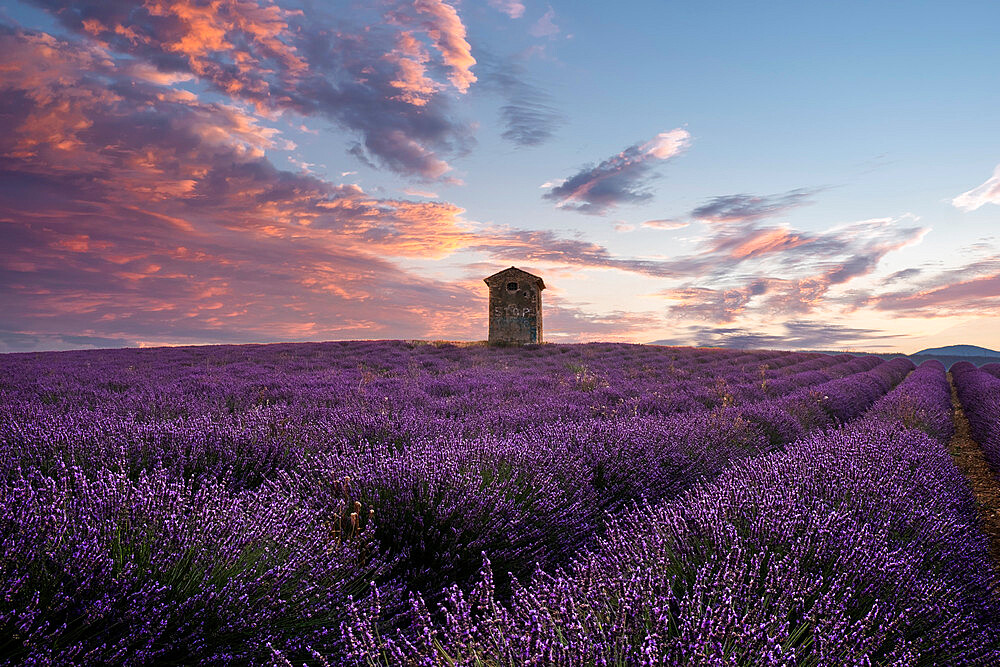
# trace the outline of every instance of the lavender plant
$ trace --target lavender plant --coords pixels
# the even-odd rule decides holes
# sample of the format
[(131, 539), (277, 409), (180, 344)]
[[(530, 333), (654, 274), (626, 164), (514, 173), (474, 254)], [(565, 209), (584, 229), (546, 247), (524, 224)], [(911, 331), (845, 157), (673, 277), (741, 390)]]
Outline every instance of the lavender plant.
[[(9, 664), (311, 663), (475, 663), (633, 663), (695, 656), (694, 663), (772, 655), (801, 662), (899, 655), (946, 659), (920, 642), (920, 623), (957, 656), (985, 655), (992, 625), (973, 615), (944, 626), (929, 607), (952, 594), (963, 610), (979, 604), (977, 534), (965, 522), (962, 495), (919, 429), (941, 438), (948, 420), (927, 405), (940, 398), (943, 374), (925, 365), (900, 383), (913, 366), (872, 357), (604, 344), (527, 346), (520, 348), (392, 341), (71, 352), (0, 356), (0, 530), (6, 557), (0, 565), (0, 653)], [(907, 502), (928, 504), (937, 520), (895, 505), (881, 512), (858, 499), (880, 475), (901, 485), (923, 479), (923, 491), (899, 491)], [(800, 449), (821, 430), (854, 420), (872, 405), (869, 430)], [(827, 650), (836, 627), (855, 632), (857, 654)], [(735, 607), (718, 602), (771, 594), (775, 606)], [(856, 571), (865, 559), (891, 567), (885, 576)], [(763, 481), (798, 484), (798, 494), (772, 492)], [(866, 537), (857, 548), (837, 542), (853, 530)], [(882, 590), (897, 573), (906, 584), (902, 593)], [(970, 622), (983, 631), (978, 641), (961, 634)], [(793, 528), (778, 526), (779, 513), (791, 513)], [(854, 460), (849, 479), (836, 471)]]
[(260, 658), (268, 641), (296, 652), (312, 645), (333, 646), (329, 632), (342, 620), (346, 598), (359, 592), (384, 564), (373, 551), (369, 531), (344, 499), (324, 514), (309, 511), (303, 499), (267, 484), (253, 491), (235, 492), (215, 480), (184, 481), (163, 468), (140, 473), (135, 479), (110, 471), (88, 475), (81, 469), (58, 466), (49, 474), (30, 472), (10, 477), (0, 491), (4, 559), (0, 571), (5, 600), (0, 610), (0, 653), (12, 662), (31, 664), (138, 664), (247, 662)]
[(950, 368), (955, 384), (957, 393), (968, 419), (973, 438), (979, 443), (987, 460), (996, 476), (1000, 481), (1000, 418), (1000, 379), (976, 367), (968, 362), (957, 362)]
[(1000, 363), (994, 362), (983, 365), (980, 368), (980, 370), (984, 371), (996, 377), (1000, 378)]
[(610, 528), (596, 548), (583, 552), (567, 568), (539, 573), (505, 605), (495, 596), (492, 565), (487, 558), (480, 581), (469, 589), (451, 588), (441, 616), (434, 616), (419, 597), (413, 603), (417, 627), (411, 633), (386, 634), (363, 604), (355, 606), (345, 632), (350, 642), (350, 658), (361, 664), (485, 665), (540, 664), (915, 664), (986, 665), (1000, 661), (1000, 608), (995, 594), (998, 578), (989, 560), (985, 536), (976, 528), (974, 504), (966, 484), (944, 446), (948, 431), (942, 420), (950, 401), (941, 365), (930, 363), (877, 403), (859, 423), (806, 437), (784, 451), (741, 462), (712, 482), (702, 483), (677, 499), (658, 505), (642, 503), (633, 511), (611, 517)]

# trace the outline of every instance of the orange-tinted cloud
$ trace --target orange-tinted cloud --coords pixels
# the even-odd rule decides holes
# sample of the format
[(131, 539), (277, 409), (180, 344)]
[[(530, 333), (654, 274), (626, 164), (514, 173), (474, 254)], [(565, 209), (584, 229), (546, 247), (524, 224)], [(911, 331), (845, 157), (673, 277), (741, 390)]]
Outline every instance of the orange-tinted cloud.
[(772, 207), (764, 199), (741, 196), (738, 205), (751, 219), (733, 218), (735, 207), (727, 205), (709, 227), (709, 232), (694, 254), (661, 261), (659, 268), (666, 275), (687, 279), (681, 286), (661, 291), (673, 316), (700, 319), (720, 324), (730, 323), (749, 313), (784, 317), (811, 313), (828, 304), (828, 294), (833, 287), (873, 273), (887, 254), (919, 241), (929, 230), (903, 224), (903, 219), (872, 219), (840, 226), (821, 232), (809, 232), (784, 226), (766, 226), (760, 221)]
[(413, 12), (399, 11), (393, 12), (390, 16), (396, 21), (404, 25), (417, 24), (422, 27), (440, 53), (444, 62), (451, 70), (449, 79), (458, 92), (465, 93), (476, 78), (471, 68), (477, 63), (471, 52), (471, 46), (467, 40), (466, 29), (454, 7), (442, 0), (413, 0), (408, 6)]
[(766, 228), (754, 231), (757, 233), (739, 238), (726, 250), (731, 258), (737, 260), (743, 260), (783, 251), (792, 250), (808, 243), (807, 239), (791, 230), (782, 228)]
[(448, 327), (454, 337), (478, 338), (484, 326), (484, 294), (403, 271), (388, 258), (443, 256), (462, 246), (470, 236), (458, 207), (446, 203), (374, 198), (355, 186), (335, 185), (310, 176), (277, 170), (261, 151), (276, 140), (276, 132), (242, 109), (172, 94), (148, 80), (136, 81), (118, 63), (93, 50), (36, 32), (0, 31), (0, 70), (15, 73), (0, 81), (0, 111), (8, 124), (0, 143), (0, 273), (5, 288), (0, 305), (8, 315), (3, 328), (18, 340), (53, 341), (68, 330), (106, 341), (174, 340), (180, 342), (272, 340), (276, 337), (416, 337)]
[(966, 264), (932, 274), (921, 270), (922, 280), (911, 289), (886, 291), (880, 293), (855, 295), (853, 306), (858, 307), (867, 306), (883, 311), (894, 312), (909, 316), (985, 316), (1000, 313), (1000, 257), (990, 256)]
[[(465, 93), (477, 79), (472, 69), (475, 63), (464, 25), (454, 6), (442, 0), (391, 1), (381, 14), (374, 5), (358, 11), (354, 26), (319, 4), (310, 8), (308, 16), (300, 9), (262, 0), (231, 0), (207, 3), (194, 0), (104, 0), (96, 1), (34, 0), (69, 28), (110, 50), (135, 57), (134, 75), (152, 83), (192, 76), (234, 99), (252, 103), (260, 111), (290, 110), (307, 115), (322, 115), (357, 133), (361, 140), (354, 151), (396, 172), (426, 179), (439, 179), (449, 168), (444, 155), (461, 150), (471, 139), (471, 128), (453, 117), (445, 91)], [(433, 75), (442, 68), (448, 74), (438, 82)]]
[(394, 98), (416, 106), (423, 106), (427, 104), (432, 96), (439, 91), (442, 86), (428, 76), (426, 64), (431, 59), (423, 44), (409, 31), (403, 31), (399, 36), (396, 48), (384, 57), (395, 63), (398, 74), (397, 78), (390, 81), (389, 85), (400, 90), (399, 95)]

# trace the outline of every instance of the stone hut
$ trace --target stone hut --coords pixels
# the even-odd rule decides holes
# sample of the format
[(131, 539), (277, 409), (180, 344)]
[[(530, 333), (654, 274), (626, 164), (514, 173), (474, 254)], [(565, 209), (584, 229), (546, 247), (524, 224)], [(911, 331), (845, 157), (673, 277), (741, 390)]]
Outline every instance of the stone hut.
[(489, 335), (488, 342), (492, 344), (513, 343), (542, 343), (542, 315), (541, 292), (545, 287), (543, 279), (513, 266), (483, 279), (489, 287)]

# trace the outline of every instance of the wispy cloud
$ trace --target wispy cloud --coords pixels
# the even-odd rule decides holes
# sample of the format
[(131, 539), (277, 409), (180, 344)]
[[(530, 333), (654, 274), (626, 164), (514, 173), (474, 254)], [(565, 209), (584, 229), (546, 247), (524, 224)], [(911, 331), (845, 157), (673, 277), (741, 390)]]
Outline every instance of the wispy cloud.
[(547, 10), (532, 26), (528, 31), (532, 36), (539, 37), (551, 37), (560, 33), (560, 28), (556, 25), (554, 20), (555, 16), (555, 12), (550, 5)]
[(689, 286), (666, 290), (660, 293), (668, 299), (670, 311), (687, 319), (703, 320), (718, 323), (728, 323), (733, 321), (745, 312), (752, 299), (765, 294), (772, 288), (771, 281), (764, 279), (754, 279), (747, 285), (738, 287), (714, 289), (705, 287)]
[(523, 16), (525, 9), (525, 5), (519, 0), (489, 0), (489, 5), (504, 13), (513, 19), (521, 18)]
[(832, 288), (873, 273), (889, 253), (920, 241), (929, 229), (909, 224), (910, 217), (872, 219), (842, 225), (820, 232), (795, 229), (789, 226), (768, 224), (763, 220), (800, 204), (809, 191), (795, 190), (785, 195), (758, 197), (744, 195), (721, 197), (698, 209), (697, 217), (708, 217), (713, 221), (694, 253), (662, 261), (659, 270), (665, 274), (684, 280), (683, 284), (659, 292), (668, 300), (668, 309), (674, 317), (690, 317), (722, 324), (733, 322), (750, 313), (763, 313), (774, 316), (810, 313), (828, 304), (828, 294)]
[(655, 166), (683, 152), (690, 145), (690, 134), (685, 130), (679, 128), (659, 134), (647, 142), (634, 145), (592, 167), (587, 167), (551, 189), (543, 198), (556, 202), (559, 207), (594, 215), (602, 215), (621, 203), (634, 203), (646, 201), (652, 198), (652, 193), (645, 188)]
[(403, 193), (412, 196), (421, 197), (426, 198), (435, 199), (439, 198), (439, 195), (433, 191), (421, 190), (413, 188), (403, 188)]
[(506, 101), (500, 108), (500, 119), (504, 130), (501, 136), (514, 144), (527, 147), (539, 145), (549, 140), (558, 128), (565, 123), (565, 116), (552, 105), (550, 96), (545, 90), (527, 80), (524, 68), (513, 57), (500, 60), (486, 56), (483, 60), (480, 76), (483, 86), (498, 93)]
[(820, 350), (831, 351), (856, 348), (855, 346), (892, 348), (896, 347), (894, 341), (902, 336), (876, 329), (862, 328), (805, 320), (794, 320), (783, 323), (781, 333), (765, 333), (737, 327), (686, 327), (687, 336), (678, 341), (701, 346), (726, 347), (743, 349), (766, 348)]
[(696, 208), (689, 214), (695, 219), (706, 222), (754, 221), (767, 217), (773, 217), (778, 214), (809, 203), (809, 198), (820, 190), (799, 188), (783, 194), (762, 196), (743, 194), (735, 194), (716, 197)]
[(786, 226), (773, 226), (755, 222), (746, 222), (712, 225), (709, 234), (703, 238), (693, 253), (664, 260), (663, 271), (674, 277), (700, 277), (713, 280), (732, 276), (734, 272), (757, 266), (787, 275), (791, 272), (797, 273), (809, 267), (821, 267), (829, 284), (839, 284), (851, 278), (869, 273), (887, 253), (919, 241), (928, 229), (907, 224), (910, 219), (902, 217), (864, 220), (819, 232), (801, 230)]
[(979, 315), (1000, 312), (1000, 273), (916, 291), (899, 291), (877, 296), (871, 302), (876, 309), (914, 314), (941, 315)]
[(978, 259), (950, 268), (932, 273), (926, 270), (921, 270), (922, 279), (905, 288), (866, 294), (855, 295), (853, 301), (854, 307), (867, 307), (908, 316), (926, 317), (945, 316), (981, 316), (1000, 313), (1000, 256), (996, 255), (995, 250), (993, 255)]
[(977, 209), (988, 203), (1000, 205), (1000, 165), (998, 165), (989, 179), (979, 186), (961, 194), (952, 200), (952, 205), (964, 211), (972, 211)]
[(655, 219), (642, 222), (642, 226), (648, 228), (666, 230), (674, 230), (688, 227), (690, 223), (684, 221), (680, 221), (668, 219)]
[(894, 272), (881, 281), (883, 285), (886, 285), (903, 281), (909, 281), (915, 278), (921, 274), (923, 270), (919, 268), (909, 268)]

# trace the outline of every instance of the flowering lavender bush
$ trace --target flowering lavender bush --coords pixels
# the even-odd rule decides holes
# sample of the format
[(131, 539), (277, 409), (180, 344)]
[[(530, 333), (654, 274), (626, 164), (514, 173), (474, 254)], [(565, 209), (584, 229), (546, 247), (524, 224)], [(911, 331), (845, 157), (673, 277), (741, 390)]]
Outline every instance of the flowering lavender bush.
[(735, 409), (736, 414), (760, 426), (774, 446), (790, 442), (820, 427), (844, 423), (860, 415), (889, 390), (903, 379), (915, 366), (907, 358), (899, 358), (872, 366), (868, 357), (863, 360), (870, 362), (861, 367), (868, 369), (849, 376), (821, 383), (773, 400), (759, 402)]
[(260, 654), (268, 640), (295, 650), (311, 643), (321, 643), (342, 618), (345, 598), (364, 589), (365, 581), (377, 576), (381, 562), (374, 555), (362, 521), (344, 497), (321, 513), (308, 511), (305, 500), (269, 484), (250, 492), (233, 492), (215, 480), (184, 481), (164, 468), (141, 472), (134, 480), (119, 472), (98, 472), (92, 475), (60, 464), (47, 474), (33, 472), (15, 476), (0, 490), (4, 558), (1, 573), (6, 598), (0, 616), (1, 653), (19, 662), (57, 664), (155, 663), (200, 661), (229, 662)]
[(345, 630), (351, 642), (351, 658), (362, 664), (495, 665), (534, 664), (913, 664), (986, 665), (1000, 661), (1000, 607), (994, 593), (999, 581), (989, 561), (985, 537), (975, 529), (975, 510), (969, 490), (940, 439), (948, 435), (939, 418), (950, 402), (941, 365), (929, 364), (880, 402), (857, 424), (808, 437), (784, 451), (739, 463), (713, 482), (703, 483), (670, 503), (639, 505), (635, 511), (612, 517), (609, 529), (596, 548), (583, 552), (565, 569), (539, 573), (504, 606), (495, 596), (492, 567), (487, 559), (481, 580), (467, 592), (452, 587), (440, 618), (432, 615), (419, 597), (414, 600), (416, 631), (386, 636), (361, 605), (355, 608)]
[[(938, 435), (945, 424), (925, 405), (934, 374), (922, 368), (877, 402), (913, 368), (904, 361), (883, 363), (873, 357), (601, 344), (528, 346), (513, 348), (389, 341), (3, 355), (0, 359), (0, 532), (6, 557), (0, 566), (0, 654), (11, 663), (129, 664), (390, 661), (439, 663), (478, 656), (502, 663), (502, 655), (584, 662), (594, 656), (626, 663), (675, 656), (672, 634), (648, 634), (656, 598), (639, 598), (668, 579), (678, 602), (700, 610), (681, 581), (702, 581), (699, 596), (729, 590), (729, 572), (771, 572), (769, 563), (792, 552), (776, 541), (716, 526), (739, 543), (712, 536), (714, 560), (706, 560), (707, 528), (674, 537), (689, 548), (666, 575), (633, 555), (660, 543), (660, 516), (684, 516), (686, 529), (699, 525), (679, 508), (707, 508), (764, 462), (792, 481), (794, 468), (858, 456), (857, 474), (885, 474), (910, 446), (924, 458), (926, 440), (887, 448), (870, 439), (841, 456), (842, 445), (800, 450), (794, 439), (855, 418), (876, 402), (878, 424), (901, 423)], [(975, 597), (976, 532), (967, 530), (963, 560), (939, 567), (942, 591)], [(910, 472), (942, 495), (934, 507), (946, 519), (964, 516), (946, 474), (926, 461)], [(808, 532), (822, 516), (822, 501), (779, 495), (768, 501), (800, 514), (797, 532), (815, 546), (832, 537)], [(841, 600), (858, 576), (847, 554), (822, 563), (828, 600)], [(549, 627), (554, 600), (583, 610), (599, 581), (612, 592), (576, 626)], [(952, 544), (939, 521), (919, 531), (921, 545)], [(520, 643), (525, 636), (550, 643), (561, 635), (577, 643), (550, 653)], [(740, 644), (744, 626), (711, 616), (716, 633)], [(883, 592), (865, 637), (879, 637), (885, 600), (912, 600)], [(980, 649), (974, 640), (961, 644), (947, 627), (936, 634), (963, 656)], [(461, 625), (479, 618), (511, 634), (503, 646), (491, 633)], [(873, 509), (837, 500), (858, 527)], [(713, 517), (750, 530), (756, 514)], [(767, 630), (746, 636), (779, 636), (774, 619), (760, 611)], [(912, 614), (939, 628), (937, 618), (915, 601)], [(756, 544), (756, 571), (736, 556)], [(587, 623), (625, 629), (626, 635), (602, 635)], [(790, 644), (809, 646), (812, 631), (800, 630)], [(924, 582), (922, 566), (914, 565), (912, 581)], [(889, 514), (879, 514), (873, 526), (888, 526)], [(684, 612), (691, 624), (710, 617)]]
[(877, 402), (868, 412), (868, 417), (897, 422), (908, 428), (920, 429), (941, 442), (947, 442), (952, 436), (955, 428), (952, 416), (951, 389), (946, 376), (944, 365), (935, 359), (924, 362), (892, 391)]
[(979, 443), (989, 464), (1000, 479), (1000, 407), (1000, 379), (976, 367), (968, 362), (957, 362), (951, 369), (958, 395), (967, 416), (973, 438)]

